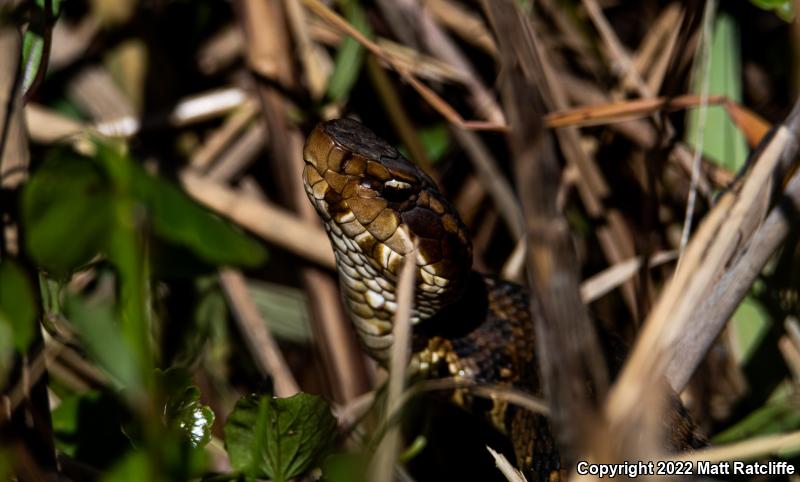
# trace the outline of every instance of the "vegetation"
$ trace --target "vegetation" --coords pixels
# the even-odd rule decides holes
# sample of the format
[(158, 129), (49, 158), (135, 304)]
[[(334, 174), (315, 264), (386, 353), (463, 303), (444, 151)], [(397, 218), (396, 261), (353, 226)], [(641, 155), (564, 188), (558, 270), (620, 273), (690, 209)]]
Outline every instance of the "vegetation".
[[(0, 434), (0, 479), (129, 480), (463, 480), (515, 477), (498, 472), (487, 444), (511, 458), (507, 440), (440, 401), (452, 384), (404, 385), (402, 370), (388, 374), (362, 354), (340, 305), (331, 248), (301, 185), (303, 141), (319, 120), (347, 116), (359, 118), (436, 178), (474, 235), (475, 269), (533, 286), (551, 320), (560, 321), (556, 308), (581, 295), (592, 318), (635, 347), (618, 385), (595, 383), (596, 392), (565, 398), (563, 389), (593, 376), (591, 363), (559, 364), (546, 360), (592, 361), (592, 339), (572, 348), (564, 333), (589, 333), (579, 315), (554, 328), (541, 369), (552, 390), (516, 401), (527, 407), (548, 402), (559, 441), (572, 453), (610, 460), (664, 456), (655, 447), (655, 395), (664, 379), (678, 390), (698, 424), (720, 447), (699, 460), (800, 460), (800, 265), (798, 144), (800, 28), (790, 1), (620, 2), (577, 1), (351, 0), (13, 0), (0, 2)], [(542, 212), (568, 222), (568, 253), (542, 232)], [(525, 265), (524, 246), (530, 258), (553, 260), (553, 271)], [(582, 284), (554, 283), (553, 272)], [(547, 171), (547, 152), (558, 169)]]

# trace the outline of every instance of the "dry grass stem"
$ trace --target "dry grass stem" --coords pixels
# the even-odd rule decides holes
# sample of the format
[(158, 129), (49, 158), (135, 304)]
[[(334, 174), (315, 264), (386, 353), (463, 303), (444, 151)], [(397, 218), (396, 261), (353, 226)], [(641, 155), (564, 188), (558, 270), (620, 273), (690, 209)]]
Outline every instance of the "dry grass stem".
[[(616, 122), (625, 122), (635, 119), (647, 117), (659, 111), (674, 111), (702, 105), (703, 99), (694, 95), (685, 95), (672, 98), (661, 97), (630, 100), (590, 106), (583, 106), (550, 113), (545, 116), (548, 127), (554, 128), (570, 126), (578, 127), (610, 124)], [(723, 96), (710, 96), (705, 103), (709, 105), (724, 105), (731, 102)]]
[(208, 38), (200, 47), (197, 54), (197, 63), (201, 72), (208, 75), (214, 74), (231, 64), (234, 60), (242, 55), (244, 48), (244, 37), (240, 28), (234, 25), (230, 25)]
[[(576, 185), (577, 191), (590, 217), (607, 219), (607, 225), (598, 229), (598, 236), (602, 249), (610, 263), (615, 264), (633, 257), (635, 253), (631, 233), (626, 223), (616, 210), (607, 210), (601, 201), (609, 195), (609, 187), (602, 173), (593, 159), (583, 147), (578, 130), (572, 126), (555, 131), (562, 152), (569, 163), (579, 171)], [(541, 60), (542, 84), (537, 88), (544, 89), (542, 93), (547, 110), (564, 110), (568, 108), (566, 92), (549, 58), (548, 53), (537, 39), (535, 32), (531, 29), (532, 47)], [(632, 315), (637, 318), (637, 303), (633, 283), (627, 283), (623, 288), (623, 297)]]
[(727, 445), (689, 452), (667, 459), (697, 462), (702, 461), (708, 461), (712, 463), (720, 461), (743, 461), (754, 460), (771, 455), (779, 456), (787, 453), (796, 451), (800, 446), (800, 431), (796, 431), (785, 434), (762, 436)]
[(265, 377), (271, 377), (274, 382), (275, 394), (280, 397), (288, 397), (300, 391), (299, 386), (291, 372), (281, 351), (268, 329), (266, 323), (252, 299), (248, 290), (246, 280), (240, 271), (232, 269), (225, 269), (220, 272), (219, 279), (244, 340), (258, 368)]
[(487, 449), (494, 459), (497, 467), (509, 482), (527, 482), (527, 480), (522, 473), (517, 470), (506, 458), (505, 456), (495, 451), (491, 447), (487, 446)]
[(427, 9), (421, 7), (418, 1), (412, 0), (386, 1), (378, 1), (379, 8), (388, 16), (398, 19), (393, 28), (395, 35), (409, 44), (421, 43), (428, 52), (458, 69), (465, 75), (465, 85), (469, 93), (467, 99), (475, 111), (490, 121), (500, 125), (505, 124), (505, 115), (498, 105), (494, 95), (485, 87), (482, 80), (475, 67), (463, 53), (459, 47), (434, 20)]
[(231, 87), (210, 91), (183, 99), (176, 105), (169, 115), (171, 125), (178, 127), (218, 117), (242, 106), (250, 100), (247, 93), (236, 87)]
[(306, 12), (296, 0), (284, 0), (283, 3), (286, 17), (288, 21), (300, 61), (303, 68), (308, 89), (313, 99), (321, 99), (325, 91), (330, 71), (331, 61), (326, 52), (312, 41), (307, 25)]
[(672, 57), (681, 30), (680, 26), (684, 18), (685, 10), (677, 3), (671, 3), (664, 8), (647, 33), (636, 52), (633, 61), (635, 70), (642, 73), (649, 91), (655, 93), (659, 92)]
[[(91, 92), (95, 87), (95, 83), (104, 84), (112, 81), (101, 73), (98, 77), (93, 73), (90, 77), (89, 85), (74, 87), (82, 92), (87, 91), (87, 110), (91, 104), (91, 111), (102, 120), (92, 125), (82, 123), (39, 105), (30, 103), (25, 109), (26, 124), (32, 138), (38, 142), (51, 143), (66, 140), (71, 137), (87, 133), (94, 132), (103, 136), (129, 138), (139, 133), (143, 124), (151, 121), (147, 119), (141, 121), (138, 116), (131, 114), (118, 115), (118, 110), (129, 110), (130, 104), (123, 96), (114, 101), (107, 101), (92, 98)], [(220, 116), (241, 107), (245, 112), (242, 117), (253, 114), (245, 114), (252, 109), (252, 102), (242, 90), (234, 87), (212, 91), (181, 100), (168, 115), (168, 120), (174, 127), (178, 127)], [(114, 102), (123, 102), (123, 108)], [(121, 92), (110, 96), (122, 96)], [(100, 90), (107, 90), (105, 86)]]
[(293, 80), (292, 69), (292, 64), (288, 64), (285, 60), (290, 49), (290, 42), (287, 32), (287, 21), (283, 15), (282, 2), (265, 2), (258, 0), (241, 0), (239, 16), (246, 39), (246, 59), (250, 67), (264, 77), (270, 79), (287, 88), (291, 88)]
[(335, 269), (335, 260), (327, 236), (321, 228), (298, 220), (295, 216), (278, 207), (240, 194), (224, 185), (209, 180), (185, 170), (181, 176), (181, 182), (188, 193), (202, 204), (223, 215), (268, 241), (298, 254), (327, 268)]
[(55, 112), (38, 104), (33, 103), (27, 105), (24, 110), (26, 126), (31, 139), (37, 142), (49, 144), (67, 140), (72, 137), (87, 133), (91, 130), (89, 127), (79, 122)]
[(334, 406), (333, 411), (334, 415), (337, 419), (340, 430), (348, 430), (354, 426), (369, 410), (373, 405), (375, 401), (376, 391), (369, 391), (347, 402), (347, 403)]
[(496, 161), (484, 143), (472, 132), (455, 128), (450, 130), (464, 149), (475, 170), (478, 179), (492, 198), (497, 207), (497, 211), (514, 238), (521, 239), (524, 234), (524, 219), (518, 201), (510, 183), (500, 169)]
[(30, 400), (32, 387), (38, 384), (44, 374), (47, 372), (48, 366), (54, 358), (58, 356), (64, 346), (60, 344), (46, 344), (31, 357), (25, 354), (23, 362), (25, 366), (24, 372), (15, 385), (12, 386), (6, 394), (8, 402), (9, 411), (14, 412), (22, 404)]
[(246, 170), (256, 159), (262, 150), (268, 137), (268, 132), (262, 123), (257, 122), (247, 128), (243, 134), (231, 144), (221, 156), (217, 163), (212, 166), (206, 174), (207, 179), (224, 184), (228, 182)]
[(27, 137), (24, 127), (24, 122), (18, 72), (19, 70), (21, 39), (19, 32), (14, 26), (5, 23), (7, 19), (3, 18), (0, 21), (0, 107), (0, 133), (2, 137), (0, 141), (0, 187), (10, 189), (16, 187), (26, 180), (30, 156), (27, 145)]
[(97, 122), (101, 123), (104, 127), (100, 130), (104, 135), (124, 137), (128, 137), (138, 130), (139, 126), (138, 117), (130, 100), (117, 84), (107, 69), (100, 66), (91, 66), (85, 68), (70, 81), (67, 87), (69, 95)]
[(398, 64), (380, 48), (380, 46), (362, 34), (345, 20), (318, 0), (302, 0), (304, 5), (322, 18), (329, 22), (360, 43), (369, 51), (377, 57), (390, 64), (401, 77), (411, 85), (426, 102), (450, 122), (466, 129), (503, 131), (508, 127), (494, 121), (465, 121), (456, 110), (429, 88), (423, 84), (406, 68)]
[(457, 34), (463, 40), (476, 46), (492, 56), (497, 56), (497, 48), (493, 38), (485, 23), (479, 16), (463, 7), (459, 4), (449, 0), (422, 0), (424, 7), (428, 9), (437, 21)]
[[(409, 363), (411, 346), (411, 315), (414, 297), (417, 264), (413, 255), (408, 255), (399, 275), (397, 285), (397, 310), (394, 317), (392, 334), (393, 338), (393, 344), (391, 350), (385, 414), (392, 414), (398, 411), (406, 381), (406, 375)], [(390, 420), (389, 425), (376, 451), (371, 470), (372, 475), (371, 479), (380, 482), (392, 482), (392, 468), (395, 463), (400, 444), (400, 436), (399, 427)]]
[[(248, 101), (238, 109), (234, 110), (221, 127), (212, 132), (201, 146), (192, 153), (190, 164), (192, 167), (204, 172), (232, 141), (250, 122), (256, 114), (258, 110), (257, 105), (255, 101)], [(263, 132), (265, 137), (262, 142), (267, 142), (267, 132)]]
[[(786, 187), (782, 201), (772, 211), (743, 248), (743, 252), (714, 284), (693, 313), (689, 323), (682, 331), (674, 352), (681, 356), (673, 356), (666, 369), (667, 378), (675, 389), (683, 389), (711, 344), (746, 294), (767, 262), (786, 237), (797, 218), (797, 214), (800, 210), (800, 173), (795, 172)], [(795, 139), (792, 149), (796, 153), (797, 145)], [(781, 127), (784, 132), (787, 128)]]
[(428, 80), (443, 82), (454, 82), (462, 84), (466, 84), (468, 79), (467, 74), (446, 62), (419, 52), (402, 44), (378, 37), (375, 43), (384, 50), (387, 56), (392, 57), (394, 65), (399, 65), (411, 72), (415, 75)]
[[(535, 325), (537, 357), (549, 406), (552, 412), (551, 420), (560, 446), (567, 453), (575, 453), (583, 445), (595, 415), (595, 395), (602, 397), (607, 383), (603, 360), (583, 304), (580, 299), (577, 263), (568, 225), (556, 204), (561, 171), (549, 132), (545, 130), (542, 118), (546, 111), (555, 79), (547, 75), (548, 65), (528, 17), (520, 12), (517, 3), (511, 0), (497, 2), (485, 0), (482, 5), (496, 35), (504, 73), (502, 97), (510, 123), (515, 126), (508, 139), (512, 154), (517, 187), (525, 215), (528, 238), (526, 271), (532, 287), (531, 306), (539, 307), (532, 314)], [(591, 380), (596, 392), (590, 395), (587, 385), (569, 382), (573, 380)]]
[(608, 22), (596, 0), (582, 0), (582, 3), (586, 9), (589, 16), (599, 33), (608, 50), (608, 52), (613, 62), (612, 67), (621, 78), (623, 86), (630, 82), (642, 97), (652, 97), (652, 93), (636, 69), (631, 58)]
[[(709, 295), (711, 284), (734, 253), (737, 243), (743, 242), (741, 228), (757, 214), (758, 204), (754, 202), (767, 187), (767, 183), (788, 144), (796, 143), (794, 135), (785, 126), (781, 126), (759, 157), (738, 195), (729, 194), (723, 197), (707, 217), (687, 247), (682, 263), (673, 279), (661, 295), (654, 309), (649, 316), (632, 353), (610, 395), (606, 404), (606, 410), (612, 424), (624, 424), (638, 413), (645, 409), (640, 402), (651, 388), (651, 380), (664, 372), (670, 355), (682, 333), (690, 331), (689, 322), (693, 313)], [(692, 356), (683, 350), (681, 357)]]
[[(622, 284), (637, 273), (641, 267), (643, 261), (643, 257), (636, 257), (611, 266), (602, 271), (583, 281), (581, 285), (581, 297), (585, 303), (589, 303), (601, 297)], [(674, 261), (677, 257), (677, 253), (673, 251), (656, 253), (648, 261), (648, 266), (655, 267), (668, 262)]]

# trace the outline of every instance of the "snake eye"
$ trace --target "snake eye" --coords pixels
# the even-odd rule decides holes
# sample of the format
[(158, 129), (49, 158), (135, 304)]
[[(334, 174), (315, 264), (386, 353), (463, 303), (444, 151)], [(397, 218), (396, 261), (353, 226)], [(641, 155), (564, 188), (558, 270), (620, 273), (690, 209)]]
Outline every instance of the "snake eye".
[(388, 202), (402, 202), (408, 199), (412, 192), (412, 184), (394, 179), (390, 179), (384, 182), (381, 194)]
[(391, 179), (384, 182), (384, 187), (387, 188), (401, 191), (411, 189), (411, 184), (407, 183), (408, 182), (399, 181), (395, 179)]

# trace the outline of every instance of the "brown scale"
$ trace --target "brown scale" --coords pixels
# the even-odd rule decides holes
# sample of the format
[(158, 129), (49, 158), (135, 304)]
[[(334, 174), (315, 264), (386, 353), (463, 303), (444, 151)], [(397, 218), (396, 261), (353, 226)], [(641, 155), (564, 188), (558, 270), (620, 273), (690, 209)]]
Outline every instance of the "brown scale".
[[(405, 258), (411, 255), (418, 266), (414, 305), (414, 359), (422, 374), (431, 377), (453, 377), (484, 383), (507, 385), (537, 395), (540, 390), (534, 350), (534, 325), (525, 288), (471, 272), (472, 250), (467, 231), (454, 208), (440, 193), (432, 179), (362, 124), (348, 118), (320, 123), (309, 136), (304, 149), (304, 182), (310, 199), (325, 222), (337, 256), (344, 302), (369, 354), (385, 363), (392, 340), (390, 330), (395, 305), (388, 303), (375, 308), (395, 290), (396, 275)], [(512, 440), (517, 463), (531, 481), (560, 480), (561, 461), (546, 418), (498, 401), (490, 405), (472, 398), (465, 390), (455, 390), (452, 399), (461, 406), (479, 412)], [(684, 449), (704, 444), (678, 402), (670, 415), (673, 449)], [(339, 232), (356, 242), (348, 244), (335, 239)], [(366, 334), (363, 325), (382, 334)]]

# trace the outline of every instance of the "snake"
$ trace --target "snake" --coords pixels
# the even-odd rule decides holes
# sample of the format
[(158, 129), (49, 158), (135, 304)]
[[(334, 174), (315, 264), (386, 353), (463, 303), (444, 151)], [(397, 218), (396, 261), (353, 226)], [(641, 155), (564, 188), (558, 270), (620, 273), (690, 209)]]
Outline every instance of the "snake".
[[(415, 263), (414, 294), (410, 318), (413, 329), (411, 363), (422, 377), (434, 378), (450, 377), (467, 382), (513, 387), (538, 396), (542, 389), (536, 366), (534, 315), (538, 310), (524, 286), (472, 271), (473, 250), (467, 229), (454, 206), (445, 197), (430, 176), (366, 126), (348, 117), (319, 123), (308, 136), (303, 151), (303, 182), (306, 193), (322, 220), (334, 252), (343, 303), (366, 353), (384, 366), (388, 363), (394, 339), (393, 322), (398, 309), (397, 290), (399, 273), (405, 262)], [(517, 465), (530, 481), (560, 481), (565, 471), (551, 427), (544, 416), (497, 399), (480, 405), (463, 390), (454, 390), (453, 402), (479, 414), (510, 439)], [(704, 441), (684, 412), (679, 409), (671, 428), (674, 449), (683, 450), (704, 446)]]

